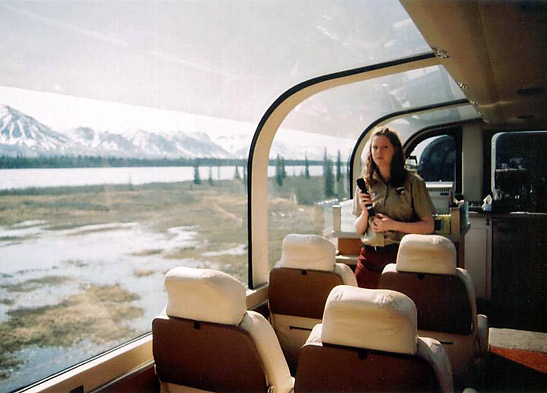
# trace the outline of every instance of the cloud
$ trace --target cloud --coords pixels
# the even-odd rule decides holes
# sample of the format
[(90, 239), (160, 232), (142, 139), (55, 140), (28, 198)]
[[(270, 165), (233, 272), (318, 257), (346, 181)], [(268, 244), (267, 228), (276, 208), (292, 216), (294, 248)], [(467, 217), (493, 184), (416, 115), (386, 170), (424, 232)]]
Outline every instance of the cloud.
[(40, 21), (48, 25), (92, 38), (98, 41), (104, 42), (115, 45), (124, 47), (128, 47), (128, 43), (126, 41), (91, 30), (82, 28), (78, 26), (73, 25), (35, 13), (10, 5), (4, 3), (0, 3), (0, 8), (2, 8), (27, 17), (36, 20)]

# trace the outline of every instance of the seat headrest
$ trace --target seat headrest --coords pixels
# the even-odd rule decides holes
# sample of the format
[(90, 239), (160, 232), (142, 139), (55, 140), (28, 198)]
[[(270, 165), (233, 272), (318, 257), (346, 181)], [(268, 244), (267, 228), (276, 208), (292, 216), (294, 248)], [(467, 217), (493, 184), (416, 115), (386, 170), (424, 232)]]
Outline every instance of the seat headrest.
[(407, 296), (399, 292), (388, 290), (377, 290), (361, 288), (344, 285), (338, 285), (330, 293), (327, 300), (323, 317), (321, 338), (323, 343), (407, 354), (415, 354), (417, 347), (417, 314), (414, 302)]
[(406, 272), (426, 273), (452, 275), (456, 275), (456, 250), (454, 244), (446, 237), (435, 235), (407, 234), (403, 237), (400, 243), (397, 257), (396, 266), (397, 271)]
[(177, 267), (172, 269), (166, 274), (164, 282), (167, 293), (167, 301), (166, 312), (167, 316), (238, 326), (246, 312), (246, 290), (242, 283), (233, 277), (225, 273), (210, 269), (199, 269), (184, 267)]
[(336, 253), (335, 246), (328, 240), (322, 236), (310, 234), (289, 234), (284, 239), (282, 243), (282, 255), (278, 266), (288, 268), (306, 269), (324, 271), (333, 271), (336, 260)]

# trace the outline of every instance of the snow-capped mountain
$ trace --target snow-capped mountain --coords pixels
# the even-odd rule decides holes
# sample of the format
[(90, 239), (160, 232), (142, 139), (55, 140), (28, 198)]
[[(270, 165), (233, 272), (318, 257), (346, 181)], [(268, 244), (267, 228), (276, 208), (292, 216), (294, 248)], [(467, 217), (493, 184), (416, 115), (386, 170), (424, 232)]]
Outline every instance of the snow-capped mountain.
[(42, 155), (63, 154), (68, 154), (70, 150), (69, 139), (64, 135), (49, 128), (32, 117), (25, 114), (11, 107), (0, 105), (0, 154), (9, 155), (15, 155), (20, 154), (31, 157)]
[[(352, 145), (350, 141), (339, 139), (330, 138), (326, 140), (322, 137), (309, 134), (294, 130), (290, 132), (284, 131), (277, 134), (274, 140), (269, 154), (270, 158), (276, 158), (278, 155), (285, 158), (302, 160), (307, 157), (310, 160), (323, 160), (326, 146), (327, 146), (329, 158), (334, 159), (339, 149), (345, 157), (351, 150)], [(249, 153), (249, 149), (252, 139), (252, 135), (241, 133), (242, 134), (222, 135), (215, 135), (215, 141), (235, 157), (240, 158), (246, 158)]]
[[(145, 130), (98, 131), (89, 127), (78, 127), (62, 133), (53, 130), (36, 119), (8, 106), (0, 105), (0, 155), (15, 156), (19, 154), (28, 157), (63, 155), (111, 156), (115, 157), (152, 159), (159, 158), (199, 158), (204, 157), (245, 159), (248, 155), (253, 132), (249, 130), (227, 134), (219, 132), (196, 132), (178, 131), (168, 134)], [(341, 139), (330, 139), (294, 130), (284, 130), (274, 139), (269, 156), (274, 159), (277, 155), (291, 159), (299, 159), (322, 160), (327, 145), (329, 157), (334, 157), (338, 150), (345, 154), (350, 151), (350, 143)]]
[(164, 135), (144, 130), (138, 130), (132, 133), (122, 134), (110, 132), (100, 132), (88, 127), (78, 127), (67, 134), (63, 134), (55, 131), (31, 117), (11, 107), (0, 105), (0, 155), (14, 156), (18, 154), (29, 157), (60, 155), (84, 155), (144, 158), (193, 158), (200, 157), (233, 158), (232, 154), (211, 140), (206, 133), (190, 133), (178, 132), (171, 135)]
[(176, 155), (186, 157), (186, 156), (193, 157), (230, 158), (234, 156), (232, 154), (211, 140), (207, 134), (201, 132), (189, 134), (185, 133), (176, 133), (172, 135), (164, 136), (155, 135), (150, 133), (143, 134), (141, 131), (133, 140), (133, 145), (139, 145), (146, 150), (156, 148), (170, 149)]

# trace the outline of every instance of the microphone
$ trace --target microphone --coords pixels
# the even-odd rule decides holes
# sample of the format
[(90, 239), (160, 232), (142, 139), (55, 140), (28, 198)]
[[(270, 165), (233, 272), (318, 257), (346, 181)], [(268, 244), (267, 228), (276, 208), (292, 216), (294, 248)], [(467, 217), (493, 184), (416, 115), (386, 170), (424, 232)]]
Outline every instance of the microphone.
[[(363, 178), (359, 178), (356, 180), (358, 188), (364, 193), (368, 193), (366, 186), (365, 180)], [(367, 204), (366, 207), (370, 218), (375, 216), (375, 212), (373, 207), (372, 204)]]

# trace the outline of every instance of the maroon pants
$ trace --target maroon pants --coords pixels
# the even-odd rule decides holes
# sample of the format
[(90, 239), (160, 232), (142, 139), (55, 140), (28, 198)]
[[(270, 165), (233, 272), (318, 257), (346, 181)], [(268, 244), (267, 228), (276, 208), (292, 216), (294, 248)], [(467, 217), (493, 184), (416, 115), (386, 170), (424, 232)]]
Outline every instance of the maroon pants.
[(355, 274), (357, 281), (359, 287), (375, 289), (378, 287), (379, 278), (384, 267), (389, 263), (395, 263), (397, 255), (397, 246), (391, 246), (387, 248), (378, 247), (375, 251), (372, 247), (368, 247), (363, 246), (356, 267)]

